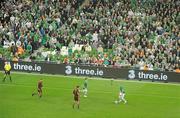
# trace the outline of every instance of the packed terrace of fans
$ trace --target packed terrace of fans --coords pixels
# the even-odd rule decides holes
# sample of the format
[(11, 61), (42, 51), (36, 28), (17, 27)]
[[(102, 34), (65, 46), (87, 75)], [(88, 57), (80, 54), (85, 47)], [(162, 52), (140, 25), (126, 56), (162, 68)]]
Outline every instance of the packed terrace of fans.
[(168, 71), (174, 71), (179, 68), (180, 64), (180, 2), (173, 0), (169, 2), (160, 2), (156, 0), (86, 0), (9, 0), (5, 2), (1, 2), (0, 23), (0, 58), (4, 60), (23, 61), (41, 61), (70, 64), (78, 64), (110, 67), (130, 67), (142, 69)]

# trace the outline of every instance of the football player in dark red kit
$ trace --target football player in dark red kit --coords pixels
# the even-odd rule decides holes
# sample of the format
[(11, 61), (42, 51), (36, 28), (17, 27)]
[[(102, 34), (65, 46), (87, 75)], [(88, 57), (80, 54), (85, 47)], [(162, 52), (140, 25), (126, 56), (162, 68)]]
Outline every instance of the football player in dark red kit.
[[(42, 92), (43, 82), (41, 78), (38, 82), (37, 87), (37, 88), (38, 95), (41, 99), (42, 95)], [(33, 92), (32, 95), (33, 96), (37, 94), (37, 93)]]
[(75, 86), (77, 87), (73, 90), (74, 101), (73, 106), (74, 109), (75, 105), (76, 103), (79, 110), (80, 98), (80, 93), (79, 86)]

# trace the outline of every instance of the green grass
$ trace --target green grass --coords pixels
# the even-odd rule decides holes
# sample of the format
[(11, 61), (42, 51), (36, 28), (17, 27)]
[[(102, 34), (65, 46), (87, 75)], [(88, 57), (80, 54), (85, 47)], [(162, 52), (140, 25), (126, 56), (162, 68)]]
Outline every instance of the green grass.
[[(149, 82), (149, 83), (126, 81), (114, 81), (112, 86), (110, 80), (102, 80), (88, 79), (89, 93), (87, 98), (81, 97), (80, 109), (73, 109), (72, 104), (73, 100), (72, 93), (73, 88), (77, 85), (82, 85), (84, 80), (78, 77), (52, 76), (24, 74), (13, 73), (12, 76), (13, 81), (11, 84), (7, 78), (5, 83), (0, 82), (0, 118), (121, 118), (119, 117), (126, 118), (180, 118), (180, 85), (173, 85), (165, 83), (163, 84), (153, 83)], [(120, 85), (124, 87), (126, 91), (126, 98), (128, 102), (127, 104), (116, 104), (112, 103), (117, 99), (119, 87)], [(42, 98), (38, 98), (38, 96), (31, 96), (32, 91), (36, 88), (37, 81), (41, 78), (43, 78), (44, 85), (43, 92), (44, 93)], [(3, 77), (3, 73), (0, 73), (0, 76)]]

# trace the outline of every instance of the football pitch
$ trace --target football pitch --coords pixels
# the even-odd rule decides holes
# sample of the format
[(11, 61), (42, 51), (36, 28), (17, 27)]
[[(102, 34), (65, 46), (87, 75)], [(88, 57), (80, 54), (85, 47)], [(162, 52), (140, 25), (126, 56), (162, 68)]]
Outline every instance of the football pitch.
[[(11, 83), (7, 77), (5, 84), (2, 82), (3, 74), (4, 73), (0, 72), (1, 79), (0, 84), (0, 118), (121, 118), (180, 118), (180, 84), (160, 83), (144, 82), (123, 80), (123, 81), (100, 80), (92, 78), (88, 79), (88, 97), (84, 98), (81, 94), (80, 103), (80, 109), (75, 108), (75, 109), (72, 108), (73, 98), (72, 92), (75, 86), (79, 85), (83, 88), (84, 79), (83, 77), (67, 76), (31, 74), (29, 73), (12, 73), (12, 78), (13, 82)], [(42, 77), (44, 86), (43, 89), (43, 98), (38, 98), (38, 96), (31, 96), (32, 92), (36, 90), (37, 82)], [(121, 104), (115, 104), (114, 101), (118, 99), (119, 86), (123, 86), (126, 92), (126, 96), (125, 97), (128, 102), (127, 104), (119, 103)]]

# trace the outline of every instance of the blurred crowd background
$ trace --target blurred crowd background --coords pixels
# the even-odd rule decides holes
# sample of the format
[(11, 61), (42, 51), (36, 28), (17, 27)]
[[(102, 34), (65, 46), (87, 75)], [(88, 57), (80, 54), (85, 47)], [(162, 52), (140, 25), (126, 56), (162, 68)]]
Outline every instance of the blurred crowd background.
[(5, 0), (1, 0), (0, 7), (0, 59), (4, 60), (21, 61), (30, 61), (47, 62), (71, 64), (77, 64), (97, 66), (127, 68), (129, 67), (138, 69), (149, 70), (172, 71), (180, 72), (180, 0)]

